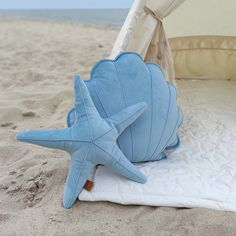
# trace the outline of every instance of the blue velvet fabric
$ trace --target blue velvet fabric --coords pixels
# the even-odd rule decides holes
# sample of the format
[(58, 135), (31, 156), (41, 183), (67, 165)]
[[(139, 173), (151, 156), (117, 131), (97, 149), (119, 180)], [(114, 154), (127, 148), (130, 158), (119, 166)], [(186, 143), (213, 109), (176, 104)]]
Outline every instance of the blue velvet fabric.
[[(35, 144), (51, 148), (61, 149), (70, 153), (71, 157), (70, 165), (64, 191), (63, 204), (65, 208), (70, 208), (78, 196), (82, 189), (91, 172), (96, 165), (101, 164), (106, 166), (116, 172), (136, 182), (144, 183), (146, 180), (145, 176), (130, 162), (120, 150), (116, 143), (118, 136), (143, 113), (147, 106), (144, 102), (137, 103), (128, 107), (125, 106), (124, 109), (118, 110), (105, 119), (101, 118), (91, 98), (88, 90), (84, 82), (78, 77), (75, 80), (74, 90), (75, 98), (74, 123), (69, 128), (58, 130), (36, 130), (24, 132), (15, 136), (18, 140)], [(114, 100), (114, 106), (116, 106), (116, 102)]]
[[(126, 52), (120, 54), (114, 61), (110, 60), (102, 60), (97, 63), (92, 70), (90, 78), (86, 83), (95, 105), (101, 116), (105, 118), (111, 116), (126, 107), (139, 102), (146, 102), (148, 107), (144, 114), (140, 117), (119, 136), (117, 143), (122, 151), (131, 162), (138, 162), (158, 160), (165, 158), (165, 148), (174, 148), (178, 146), (179, 142), (177, 131), (182, 121), (183, 117), (181, 110), (176, 103), (176, 89), (173, 85), (165, 81), (162, 71), (158, 64), (150, 63), (145, 63), (141, 57), (137, 54), (132, 52)], [(67, 120), (68, 126), (74, 125), (75, 117), (74, 108), (68, 114)]]

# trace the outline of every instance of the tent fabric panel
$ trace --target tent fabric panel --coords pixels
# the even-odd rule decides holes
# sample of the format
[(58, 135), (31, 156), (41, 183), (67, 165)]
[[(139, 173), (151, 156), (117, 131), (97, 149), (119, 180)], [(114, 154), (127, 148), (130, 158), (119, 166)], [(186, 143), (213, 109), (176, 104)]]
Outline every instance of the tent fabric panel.
[(170, 40), (171, 47), (174, 60), (175, 74), (176, 78), (199, 79), (213, 79), (232, 80), (236, 80), (236, 37), (207, 36), (194, 36), (190, 37), (184, 37), (174, 38)]

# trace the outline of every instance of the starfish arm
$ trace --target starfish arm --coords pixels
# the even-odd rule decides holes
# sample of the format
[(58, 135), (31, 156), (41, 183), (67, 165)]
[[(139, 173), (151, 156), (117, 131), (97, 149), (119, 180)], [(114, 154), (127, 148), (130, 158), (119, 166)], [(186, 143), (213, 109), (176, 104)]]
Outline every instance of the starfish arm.
[(65, 144), (66, 140), (70, 138), (70, 134), (69, 129), (59, 129), (57, 130), (33, 130), (24, 132), (16, 135), (16, 139), (20, 141), (26, 142), (46, 147), (51, 148), (66, 150)]
[(76, 76), (74, 80), (74, 85), (75, 105), (75, 110), (76, 116), (77, 122), (78, 120), (86, 118), (87, 120), (90, 119), (94, 118), (97, 119), (101, 119), (101, 118), (96, 108), (95, 107), (89, 92), (84, 82), (80, 77), (81, 76)]
[(118, 147), (116, 144), (113, 149), (112, 154), (106, 153), (113, 159), (107, 167), (111, 169), (115, 172), (127, 178), (139, 183), (144, 183), (146, 182), (146, 178), (144, 174), (134, 165), (129, 161)]
[(146, 110), (147, 106), (148, 105), (144, 102), (140, 102), (140, 103), (135, 104), (126, 108), (122, 110), (118, 113), (106, 119), (107, 122), (113, 126), (115, 126), (118, 132), (118, 136), (131, 124)]
[(63, 202), (63, 206), (68, 209), (72, 206), (75, 201), (82, 190), (86, 182), (89, 177), (95, 166), (94, 164), (86, 160), (87, 156), (88, 156), (91, 149), (91, 146), (87, 146), (87, 147), (82, 149), (82, 150), (76, 152), (76, 153), (72, 154), (69, 169), (65, 186), (64, 191)]

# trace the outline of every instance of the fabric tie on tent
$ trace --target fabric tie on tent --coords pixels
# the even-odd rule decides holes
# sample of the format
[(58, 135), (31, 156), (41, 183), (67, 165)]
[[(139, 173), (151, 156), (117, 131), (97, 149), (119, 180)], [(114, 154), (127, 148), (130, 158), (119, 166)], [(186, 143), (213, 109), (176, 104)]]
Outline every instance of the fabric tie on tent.
[[(149, 55), (146, 55), (145, 60), (147, 61), (151, 61), (155, 62), (156, 60), (155, 56), (156, 58), (157, 56), (157, 62), (159, 61), (160, 64), (162, 57), (162, 52), (164, 51), (160, 50), (164, 47), (158, 48), (160, 47), (156, 47), (156, 45), (151, 43), (149, 47), (150, 49), (151, 47), (151, 51), (156, 51), (156, 53), (152, 53), (149, 59)], [(159, 22), (161, 28), (163, 29), (163, 23), (159, 13), (157, 14), (152, 11), (152, 10), (145, 6), (144, 5), (144, 10), (149, 14), (155, 19)], [(168, 42), (165, 35), (165, 31), (162, 31), (163, 39), (165, 39), (161, 41), (167, 45)], [(160, 44), (160, 39), (159, 42)], [(161, 35), (160, 36), (161, 38)]]
[(174, 83), (174, 68), (171, 50), (165, 31), (163, 25), (162, 18), (161, 18), (159, 13), (155, 13), (147, 7), (145, 5), (144, 10), (156, 20), (158, 24), (157, 24), (155, 32), (159, 32), (158, 34), (154, 34), (154, 35), (151, 42), (149, 46), (145, 57), (145, 61), (149, 61), (157, 63), (161, 65), (165, 72), (165, 74), (166, 80), (170, 81)]
[(143, 58), (147, 61), (151, 61), (160, 64), (163, 68), (165, 72), (165, 76), (168, 81), (174, 82), (174, 69), (172, 56), (170, 46), (167, 39), (163, 25), (162, 20), (182, 4), (186, 0), (162, 0), (158, 1), (154, 0), (136, 0), (133, 5), (119, 34), (115, 43), (110, 57), (113, 58), (117, 56), (120, 52), (125, 51), (134, 51), (140, 53)]

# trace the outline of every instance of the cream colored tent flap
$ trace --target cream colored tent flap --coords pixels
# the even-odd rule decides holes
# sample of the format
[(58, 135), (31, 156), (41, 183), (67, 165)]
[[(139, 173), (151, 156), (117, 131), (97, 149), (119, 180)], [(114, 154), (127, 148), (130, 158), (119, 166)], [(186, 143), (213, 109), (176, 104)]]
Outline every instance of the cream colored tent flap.
[[(174, 80), (173, 58), (174, 58), (174, 65), (177, 78), (201, 78), (235, 79), (236, 70), (235, 63), (236, 22), (236, 0), (229, 0), (225, 1), (219, 0), (157, 0), (136, 0), (133, 5), (121, 30), (114, 45), (111, 56), (113, 58), (122, 51), (135, 51), (141, 54), (145, 60), (160, 63), (166, 73), (166, 79), (173, 82)], [(167, 30), (167, 35), (174, 39), (170, 40), (173, 53), (173, 57), (170, 48), (162, 22), (165, 17), (164, 24)]]
[(172, 49), (174, 59), (175, 71), (175, 76), (179, 78), (216, 79), (227, 79), (236, 80), (236, 31), (236, 0), (230, 0), (224, 1), (220, 0), (187, 0), (168, 17), (164, 21), (165, 28), (167, 32), (168, 37), (171, 38), (170, 42)]
[(174, 38), (170, 40), (174, 60), (175, 68), (175, 74), (176, 78), (204, 79), (217, 79), (232, 80), (236, 80), (236, 37), (228, 36), (191, 36), (187, 37), (182, 37)]

